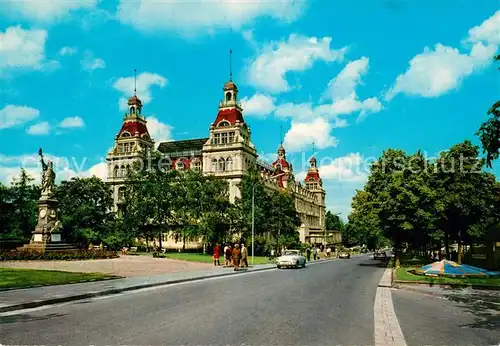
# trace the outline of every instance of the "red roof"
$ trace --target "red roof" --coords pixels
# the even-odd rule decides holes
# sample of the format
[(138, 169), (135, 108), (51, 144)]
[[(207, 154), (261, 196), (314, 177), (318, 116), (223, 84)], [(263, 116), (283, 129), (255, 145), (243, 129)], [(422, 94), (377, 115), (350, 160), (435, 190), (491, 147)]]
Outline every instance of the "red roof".
[(235, 125), (237, 120), (241, 121), (240, 122), (240, 123), (244, 123), (243, 116), (241, 112), (238, 109), (234, 108), (231, 108), (227, 109), (223, 109), (219, 110), (215, 121), (215, 125), (216, 125), (223, 120), (224, 120), (228, 121), (231, 125)]
[(282, 158), (278, 158), (277, 160), (272, 163), (273, 168), (274, 167), (278, 164), (280, 164), (282, 168), (289, 168), (289, 164), (286, 160)]
[(315, 171), (308, 171), (304, 180), (305, 182), (310, 181), (319, 181), (321, 180), (319, 174), (319, 172)]
[(128, 132), (133, 137), (136, 133), (140, 135), (146, 134), (149, 136), (148, 130), (146, 125), (144, 122), (140, 121), (128, 121), (124, 122), (118, 136), (121, 136), (124, 131)]

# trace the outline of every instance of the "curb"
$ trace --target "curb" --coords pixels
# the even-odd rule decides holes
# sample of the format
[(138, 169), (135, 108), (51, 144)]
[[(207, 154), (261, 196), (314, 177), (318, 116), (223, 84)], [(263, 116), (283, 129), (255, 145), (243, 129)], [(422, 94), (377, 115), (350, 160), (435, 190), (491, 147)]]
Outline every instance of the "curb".
[(117, 294), (123, 292), (138, 290), (146, 288), (165, 286), (180, 283), (194, 281), (201, 281), (205, 279), (221, 277), (268, 270), (277, 268), (273, 267), (268, 268), (262, 268), (249, 271), (241, 271), (217, 274), (200, 277), (195, 277), (182, 279), (178, 279), (162, 282), (139, 285), (128, 287), (106, 290), (97, 292), (87, 293), (57, 298), (53, 298), (39, 301), (35, 301), (3, 307), (0, 307), (0, 313), (32, 308), (48, 305), (63, 303), (72, 301)]
[(433, 284), (422, 282), (412, 281), (408, 281), (394, 280), (393, 286), (399, 289), (407, 287), (400, 287), (400, 285), (418, 286), (429, 287), (450, 288), (448, 289), (461, 288), (467, 288), (481, 290), (487, 290), (500, 291), (500, 286), (490, 286), (459, 284)]

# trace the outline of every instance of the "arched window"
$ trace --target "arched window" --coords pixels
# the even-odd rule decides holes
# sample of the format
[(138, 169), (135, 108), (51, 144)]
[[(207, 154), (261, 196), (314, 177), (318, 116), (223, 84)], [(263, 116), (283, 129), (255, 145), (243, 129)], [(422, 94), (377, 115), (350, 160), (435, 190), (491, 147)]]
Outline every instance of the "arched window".
[(220, 124), (216, 125), (219, 127), (225, 127), (230, 126), (230, 123), (228, 121), (224, 120), (218, 123)]
[(278, 170), (282, 170), (282, 168), (281, 164), (277, 163), (279, 164), (276, 164), (275, 169)]
[(118, 200), (120, 201), (124, 200), (125, 194), (125, 188), (126, 187), (122, 186), (118, 188)]
[(184, 170), (185, 166), (184, 162), (180, 161), (177, 161), (176, 164), (176, 169), (179, 170)]
[(212, 162), (212, 171), (216, 172), (218, 169), (218, 164), (216, 159), (213, 159)]
[(130, 137), (131, 136), (129, 132), (125, 131), (124, 131), (121, 136), (122, 137)]
[(231, 92), (227, 92), (226, 95), (226, 102), (231, 100), (232, 97)]
[(125, 177), (126, 175), (126, 171), (125, 166), (121, 166), (120, 178), (121, 177)]
[(137, 115), (140, 115), (141, 109), (142, 108), (137, 108), (137, 112), (136, 110)]
[(113, 170), (113, 177), (119, 177), (119, 167), (117, 166), (115, 166)]
[(233, 168), (232, 169), (233, 162), (231, 157), (229, 157), (228, 159), (227, 157), (226, 163), (226, 167), (225, 167), (227, 171), (231, 171)]
[(135, 114), (135, 109), (136, 108), (132, 107), (130, 109), (130, 114)]
[(224, 158), (220, 158), (218, 161), (218, 170), (221, 171), (225, 171), (226, 165), (225, 167), (225, 162)]

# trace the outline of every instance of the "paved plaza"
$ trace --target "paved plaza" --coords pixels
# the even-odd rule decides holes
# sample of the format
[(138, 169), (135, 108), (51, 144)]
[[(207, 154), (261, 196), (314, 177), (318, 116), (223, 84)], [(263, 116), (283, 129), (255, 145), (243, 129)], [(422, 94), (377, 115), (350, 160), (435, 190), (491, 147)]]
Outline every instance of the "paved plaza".
[(125, 255), (115, 259), (90, 260), (78, 261), (19, 261), (1, 262), (0, 267), (32, 269), (57, 270), (63, 271), (88, 273), (97, 272), (126, 277), (148, 276), (171, 273), (195, 271), (206, 269), (213, 268), (213, 264), (183, 261), (163, 258), (154, 258), (150, 256), (137, 256)]

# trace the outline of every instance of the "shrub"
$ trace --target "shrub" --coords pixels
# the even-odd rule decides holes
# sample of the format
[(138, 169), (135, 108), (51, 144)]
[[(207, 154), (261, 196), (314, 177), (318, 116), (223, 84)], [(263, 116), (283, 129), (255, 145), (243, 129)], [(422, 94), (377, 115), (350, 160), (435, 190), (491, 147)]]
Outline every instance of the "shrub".
[(0, 261), (15, 260), (74, 260), (97, 259), (107, 259), (119, 257), (117, 253), (112, 251), (94, 250), (87, 251), (85, 250), (80, 250), (45, 252), (40, 252), (32, 250), (14, 250), (10, 251), (0, 252)]

